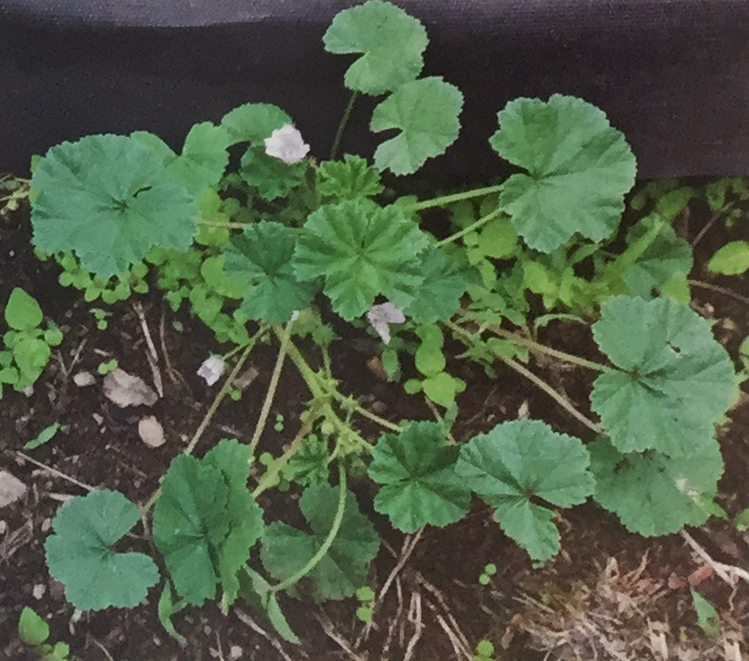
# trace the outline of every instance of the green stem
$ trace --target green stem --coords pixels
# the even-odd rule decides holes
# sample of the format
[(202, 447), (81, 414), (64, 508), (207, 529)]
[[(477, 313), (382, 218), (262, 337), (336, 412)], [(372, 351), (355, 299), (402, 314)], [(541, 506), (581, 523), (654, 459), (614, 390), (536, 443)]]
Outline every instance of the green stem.
[(477, 197), (484, 196), (499, 192), (502, 190), (504, 184), (500, 184), (491, 186), (443, 196), (420, 202), (404, 207), (405, 211), (419, 211), (430, 208), (441, 207), (457, 202)]
[(500, 360), (522, 375), (550, 396), (561, 406), (580, 422), (597, 434), (601, 434), (602, 430), (598, 425), (576, 409), (574, 405), (565, 397), (560, 393), (553, 389), (549, 384), (519, 363), (513, 359), (498, 355), (497, 356)]
[[(244, 351), (224, 383), (221, 389), (214, 399), (209, 409), (206, 413), (187, 447), (183, 450), (183, 454), (190, 455), (193, 451), (220, 405), (223, 400), (231, 388), (234, 381), (247, 359), (257, 340), (261, 334), (265, 332), (265, 327), (261, 326), (246, 346)], [(158, 498), (161, 492), (160, 486), (152, 495), (140, 511), (143, 518)]]
[(279, 475), (290, 459), (296, 453), (304, 439), (307, 437), (317, 416), (310, 414), (283, 455), (274, 460), (260, 480), (252, 495), (256, 499), (265, 491), (275, 483)]
[(317, 375), (291, 340), (287, 349), (289, 357), (294, 363), (313, 397), (319, 404), (322, 415), (335, 426), (339, 432), (347, 432), (353, 436), (364, 450), (371, 451), (372, 445), (355, 431), (336, 414), (329, 401), (332, 395), (325, 390), (320, 383)]
[(601, 282), (606, 283), (614, 281), (621, 277), (626, 271), (638, 261), (658, 237), (666, 221), (662, 220), (657, 220), (649, 230), (633, 243), (611, 263), (606, 267), (601, 277), (597, 279), (598, 284)]
[(253, 456), (265, 428), (275, 395), (277, 389), (290, 340), (291, 328), (293, 324), (293, 319), (286, 324), (285, 330), (281, 331), (274, 327), (274, 330), (281, 341), (279, 350), (274, 368), (263, 405), (250, 444)]
[(435, 246), (438, 247), (448, 244), (457, 240), (469, 233), (475, 230), (497, 217), (503, 212), (498, 207), (496, 210), (480, 218), (463, 229), (436, 243)]
[[(516, 344), (527, 347), (532, 351), (549, 355), (564, 361), (597, 371), (608, 371), (610, 368), (600, 363), (582, 358), (578, 356), (549, 347), (534, 341), (530, 339), (521, 337), (504, 329), (491, 327), (490, 331)], [(451, 328), (455, 325), (450, 322), (447, 322), (451, 324)]]
[(330, 160), (334, 160), (337, 154), (346, 124), (347, 124), (353, 109), (355, 101), (358, 95), (358, 91), (354, 91), (350, 98), (338, 127), (330, 153)]
[(297, 572), (280, 583), (270, 588), (270, 592), (279, 592), (292, 586), (311, 572), (329, 551), (340, 529), (342, 523), (345, 510), (347, 487), (346, 473), (342, 463), (339, 463), (339, 494), (338, 507), (330, 530), (322, 545), (315, 555)]

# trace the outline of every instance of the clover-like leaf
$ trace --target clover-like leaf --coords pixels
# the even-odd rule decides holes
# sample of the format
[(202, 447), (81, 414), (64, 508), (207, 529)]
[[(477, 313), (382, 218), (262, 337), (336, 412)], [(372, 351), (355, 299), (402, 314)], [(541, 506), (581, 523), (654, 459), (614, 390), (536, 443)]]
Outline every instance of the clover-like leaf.
[(370, 166), (364, 158), (346, 153), (343, 161), (325, 161), (320, 164), (317, 172), (318, 176), (317, 191), (321, 196), (338, 200), (351, 200), (364, 197), (372, 197), (380, 194), (384, 190), (379, 173), (376, 168)]
[(574, 97), (554, 95), (547, 102), (537, 99), (520, 98), (510, 102), (498, 115), (500, 128), (490, 139), (490, 143), (497, 153), (511, 163), (526, 170), (528, 174), (514, 174), (506, 181), (500, 197), (500, 205), (512, 218), (515, 228), (530, 248), (549, 253), (567, 242), (575, 233), (596, 242), (611, 236), (618, 226), (624, 207), (624, 196), (634, 184), (636, 171), (635, 158), (622, 133), (611, 126), (605, 114), (593, 105)]
[(286, 124), (292, 123), (290, 116), (280, 108), (274, 105), (265, 103), (247, 103), (232, 110), (223, 117), (221, 125), (228, 133), (233, 143), (247, 142), (258, 143), (269, 137), (273, 131), (280, 128)]
[(40, 325), (43, 319), (43, 313), (37, 301), (30, 295), (21, 288), (15, 287), (12, 291), (5, 307), (4, 314), (5, 321), (11, 329), (22, 331), (34, 329)]
[(733, 398), (734, 370), (730, 359), (723, 347), (713, 338), (709, 324), (692, 310), (669, 299), (644, 300), (638, 297), (617, 296), (606, 301), (601, 310), (601, 318), (593, 327), (594, 337), (600, 348), (618, 368), (604, 372), (596, 379), (591, 396), (591, 406), (601, 417), (602, 424), (615, 447), (624, 453), (652, 449), (671, 456), (686, 456), (698, 451), (712, 441), (716, 421), (728, 410)]
[[(653, 298), (653, 289), (663, 286), (667, 282), (676, 274), (681, 274), (684, 278), (692, 268), (693, 258), (691, 246), (687, 241), (678, 235), (670, 225), (664, 225), (660, 230), (658, 236), (637, 261), (624, 273), (623, 278), (632, 294), (647, 299)], [(627, 236), (627, 242), (630, 246), (639, 238), (644, 235), (656, 220), (652, 218), (647, 218), (632, 227)]]
[(298, 240), (294, 256), (294, 272), (299, 279), (309, 281), (321, 277), (325, 278), (324, 292), (330, 299), (336, 312), (347, 320), (360, 316), (370, 309), (378, 295), (382, 295), (402, 309), (414, 299), (416, 290), (424, 281), (419, 254), (428, 246), (428, 238), (408, 216), (396, 206), (380, 207), (367, 200), (357, 200), (324, 205), (310, 215)]
[(534, 560), (543, 562), (555, 555), (560, 549), (559, 533), (552, 521), (553, 511), (538, 502), (542, 500), (562, 508), (581, 503), (594, 491), (594, 480), (588, 469), (589, 455), (582, 442), (577, 438), (555, 432), (540, 420), (517, 420), (499, 424), (486, 434), (478, 435), (461, 448), (456, 470), (470, 488), (495, 509), (495, 517), (506, 534), (525, 548)]
[(170, 180), (160, 157), (135, 139), (116, 135), (95, 135), (83, 138), (75, 143), (65, 142), (51, 148), (35, 169), (31, 185), (37, 195), (32, 210), (33, 241), (36, 248), (49, 253), (74, 251), (85, 268), (99, 276), (108, 277), (122, 273), (131, 265), (142, 260), (154, 245), (184, 250), (189, 247), (196, 232), (198, 212), (196, 202), (186, 189)]
[[(379, 538), (371, 523), (359, 510), (355, 497), (351, 492), (347, 492), (342, 523), (329, 551), (307, 576), (314, 582), (315, 594), (319, 599), (341, 599), (352, 595), (366, 582), (369, 564), (376, 555), (379, 548)], [(331, 530), (338, 506), (339, 488), (326, 485), (312, 485), (305, 490), (299, 501), (301, 511), (308, 523), (311, 532), (305, 532), (281, 522), (274, 522), (268, 526), (262, 540), (261, 559), (267, 571), (278, 580), (289, 578), (305, 566), (320, 548)]]
[(154, 542), (164, 556), (176, 589), (188, 603), (199, 605), (215, 595), (217, 578), (213, 560), (214, 551), (225, 539), (231, 524), (224, 514), (229, 496), (229, 489), (221, 471), (189, 455), (178, 455), (172, 462), (162, 484), (162, 492), (154, 507), (153, 528)]
[(388, 516), (395, 527), (406, 532), (413, 532), (428, 524), (443, 527), (462, 518), (469, 510), (471, 498), (471, 488), (455, 473), (455, 465), (458, 458), (459, 446), (447, 446), (444, 433), (436, 422), (418, 422), (411, 424), (399, 434), (385, 434), (378, 441), (372, 452), (373, 460), (369, 468), (369, 477), (382, 485), (374, 501), (375, 509)]
[(699, 526), (711, 516), (710, 505), (716, 493), (718, 481), (723, 471), (723, 463), (717, 441), (704, 445), (696, 454), (674, 458), (655, 452), (621, 454), (607, 439), (600, 439), (589, 446), (591, 457), (591, 469), (596, 477), (595, 500), (604, 508), (615, 513), (628, 530), (647, 536), (672, 534), (686, 525)]
[(274, 222), (262, 221), (246, 228), (243, 234), (234, 237), (225, 257), (225, 269), (230, 278), (238, 282), (245, 283), (247, 288), (241, 308), (250, 318), (262, 320), (267, 323), (286, 323), (293, 313), (306, 307), (310, 302), (317, 288), (314, 283), (300, 282), (294, 273), (292, 266), (295, 244), (294, 236), (289, 228)]
[(423, 67), (423, 53), (428, 43), (427, 31), (420, 22), (395, 5), (381, 0), (370, 0), (361, 5), (340, 11), (335, 17), (323, 38), (325, 49), (332, 53), (363, 53), (362, 57), (352, 64), (345, 74), (344, 83), (350, 89), (373, 95), (377, 95), (394, 90), (400, 85), (418, 77)]
[(421, 273), (424, 277), (424, 281), (416, 292), (415, 298), (404, 311), (406, 316), (421, 324), (429, 324), (450, 319), (458, 310), (461, 296), (465, 293), (468, 283), (466, 274), (453, 259), (437, 249), (427, 251), (423, 257)]
[(372, 132), (379, 132), (391, 129), (399, 129), (401, 133), (378, 146), (374, 156), (375, 166), (381, 170), (388, 169), (398, 176), (417, 172), (427, 159), (440, 155), (457, 139), (460, 128), (459, 116), (463, 105), (463, 96), (458, 88), (446, 82), (440, 77), (428, 77), (404, 84), (396, 89), (392, 94), (375, 108), (370, 125)]
[(51, 575), (64, 585), (67, 600), (77, 608), (83, 610), (100, 610), (111, 606), (125, 608), (136, 607), (147, 595), (148, 589), (159, 581), (159, 572), (153, 560), (143, 553), (127, 552), (123, 553), (115, 552), (113, 546), (136, 525), (140, 517), (138, 507), (117, 491), (101, 490), (71, 500), (59, 510), (52, 523), (54, 533), (45, 542), (46, 561)]

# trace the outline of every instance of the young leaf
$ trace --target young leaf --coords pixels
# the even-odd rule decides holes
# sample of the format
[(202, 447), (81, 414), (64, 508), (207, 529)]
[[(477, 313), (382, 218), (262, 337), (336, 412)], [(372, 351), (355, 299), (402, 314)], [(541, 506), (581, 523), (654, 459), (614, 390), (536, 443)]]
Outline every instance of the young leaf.
[(317, 171), (318, 180), (317, 191), (321, 196), (338, 200), (351, 200), (364, 197), (373, 197), (382, 193), (384, 189), (377, 169), (369, 165), (365, 159), (354, 155), (346, 154), (343, 161), (326, 161), (321, 163)]
[(45, 643), (48, 639), (50, 634), (49, 624), (42, 618), (31, 608), (25, 607), (21, 614), (18, 625), (18, 631), (19, 637), (24, 644), (34, 647), (38, 647)]
[(500, 197), (500, 206), (512, 217), (515, 228), (530, 248), (549, 253), (567, 242), (575, 233), (596, 242), (611, 236), (617, 228), (624, 205), (624, 195), (634, 185), (636, 169), (635, 158), (621, 133), (610, 125), (605, 114), (594, 106), (574, 97), (554, 95), (547, 102), (524, 98), (513, 100), (498, 115), (500, 128), (490, 139), (490, 144), (499, 155), (511, 163), (527, 170), (528, 174), (514, 174), (506, 181)]
[[(274, 522), (268, 526), (262, 541), (261, 559), (266, 569), (277, 580), (284, 580), (302, 569), (322, 545), (332, 527), (338, 505), (339, 489), (328, 485), (315, 485), (307, 488), (299, 500), (300, 508), (311, 529), (309, 534), (284, 523)], [(369, 564), (378, 552), (379, 539), (372, 525), (366, 517), (360, 513), (355, 497), (351, 492), (347, 492), (343, 520), (338, 533), (328, 553), (307, 576), (314, 582), (316, 596), (320, 599), (341, 599), (355, 594), (357, 588), (366, 582)]]
[(418, 77), (423, 67), (422, 55), (428, 43), (427, 31), (419, 21), (391, 3), (380, 0), (370, 0), (361, 5), (340, 11), (335, 17), (323, 38), (325, 49), (332, 53), (364, 53), (361, 57), (349, 67), (344, 78), (345, 85), (350, 89), (373, 95), (377, 95), (394, 90), (400, 85)]
[(292, 267), (295, 244), (293, 232), (279, 223), (263, 221), (246, 228), (243, 234), (235, 236), (226, 252), (225, 269), (230, 278), (246, 285), (246, 293), (241, 307), (248, 317), (270, 323), (285, 323), (290, 319), (294, 311), (301, 310), (309, 305), (316, 290), (315, 283), (299, 282)]
[(162, 484), (162, 492), (154, 507), (153, 526), (154, 543), (164, 556), (178, 593), (190, 604), (201, 605), (205, 599), (214, 598), (217, 579), (212, 556), (216, 548), (225, 540), (230, 523), (222, 514), (226, 509), (229, 489), (221, 471), (187, 455), (178, 455), (172, 462)]
[(534, 560), (543, 562), (555, 555), (560, 549), (559, 533), (552, 522), (553, 510), (538, 503), (540, 499), (562, 508), (581, 503), (594, 491), (594, 480), (588, 469), (590, 456), (579, 439), (555, 432), (540, 420), (518, 420), (499, 424), (487, 434), (478, 435), (461, 448), (456, 471), (470, 488), (495, 508), (495, 517), (506, 534), (525, 548)]
[(448, 446), (439, 424), (431, 422), (418, 422), (412, 424), (399, 434), (385, 434), (379, 440), (372, 453), (373, 461), (369, 468), (369, 477), (382, 485), (374, 501), (375, 509), (388, 516), (395, 527), (406, 532), (413, 532), (428, 524), (443, 527), (462, 518), (469, 510), (472, 490), (456, 475), (455, 468), (459, 450), (458, 446)]
[(33, 450), (50, 441), (63, 427), (60, 422), (55, 422), (45, 428), (33, 439), (26, 443), (23, 447), (24, 450)]
[(718, 481), (723, 471), (723, 463), (717, 442), (708, 443), (697, 453), (686, 457), (670, 458), (657, 452), (621, 454), (607, 439), (600, 439), (590, 445), (591, 469), (596, 477), (595, 500), (604, 508), (615, 513), (627, 529), (645, 536), (656, 536), (674, 533), (686, 525), (700, 526), (710, 515), (707, 505), (715, 495)]
[(135, 526), (140, 517), (138, 508), (119, 492), (103, 490), (72, 499), (59, 510), (52, 523), (54, 533), (45, 542), (46, 561), (51, 575), (64, 585), (67, 600), (77, 608), (83, 610), (100, 610), (110, 606), (129, 608), (137, 606), (146, 596), (149, 588), (156, 584), (159, 578), (158, 569), (151, 558), (141, 553), (116, 553), (112, 547)]
[(21, 288), (15, 287), (12, 291), (5, 308), (4, 315), (5, 320), (9, 327), (17, 331), (31, 330), (37, 328), (42, 322), (43, 318), (43, 314), (38, 302)]
[(193, 126), (186, 137), (182, 154), (166, 167), (165, 174), (178, 183), (184, 186), (191, 194), (197, 198), (207, 189), (217, 184), (221, 178), (229, 161), (228, 147), (231, 141), (227, 130), (220, 126), (216, 126), (209, 122), (203, 122)]
[(131, 265), (142, 260), (153, 245), (184, 250), (189, 247), (195, 234), (198, 213), (195, 201), (185, 188), (171, 181), (165, 173), (162, 160), (147, 147), (132, 138), (114, 135), (87, 136), (75, 143), (65, 142), (50, 149), (34, 172), (31, 185), (37, 195), (32, 211), (33, 239), (35, 247), (49, 253), (74, 251), (85, 268), (97, 275), (107, 277), (121, 273)]
[[(624, 273), (623, 278), (632, 294), (650, 300), (653, 296), (653, 288), (660, 288), (676, 274), (682, 274), (684, 278), (692, 270), (693, 258), (691, 246), (686, 240), (677, 235), (673, 228), (669, 224), (661, 227), (658, 236), (637, 261)], [(632, 227), (627, 236), (627, 242), (630, 246), (640, 237), (644, 235), (654, 222), (652, 218), (647, 218)]]
[(623, 452), (640, 451), (651, 448), (671, 456), (686, 456), (712, 443), (714, 424), (732, 404), (734, 376), (733, 365), (725, 350), (713, 337), (708, 322), (691, 310), (669, 299), (644, 300), (636, 297), (617, 296), (609, 299), (602, 306), (600, 319), (593, 327), (594, 337), (600, 348), (618, 368), (604, 372), (596, 379), (591, 396), (591, 406), (601, 417), (602, 424), (615, 447)]
[(415, 299), (410, 303), (404, 311), (406, 316), (421, 324), (429, 324), (450, 319), (458, 310), (460, 303), (460, 299), (466, 290), (468, 283), (465, 273), (454, 260), (437, 249), (431, 249), (423, 256), (421, 272), (424, 277), (424, 281), (416, 291)]
[(377, 296), (382, 295), (402, 309), (411, 302), (424, 277), (421, 273), (421, 261), (418, 256), (428, 245), (428, 238), (405, 213), (393, 205), (382, 208), (364, 199), (325, 205), (310, 214), (298, 241), (294, 257), (294, 272), (300, 280), (310, 281), (320, 277), (325, 277), (325, 292), (332, 302), (334, 310), (345, 319), (350, 320), (363, 314), (371, 308)]
[(720, 617), (716, 609), (698, 592), (693, 587), (690, 590), (697, 618), (697, 624), (708, 637), (717, 638), (721, 632), (721, 626)]
[(263, 611), (276, 632), (283, 638), (289, 642), (297, 645), (301, 644), (299, 639), (289, 625), (280, 607), (276, 594), (270, 590), (271, 586), (261, 575), (245, 565), (244, 570), (240, 576), (240, 582), (241, 586), (240, 595), (253, 606)]
[(238, 107), (231, 111), (223, 117), (221, 125), (228, 133), (234, 144), (242, 142), (258, 143), (269, 137), (273, 132), (286, 124), (292, 123), (291, 117), (280, 108), (272, 104), (260, 103), (249, 103)]
[(375, 108), (369, 128), (374, 132), (398, 128), (402, 133), (378, 146), (373, 157), (375, 165), (379, 170), (390, 169), (396, 176), (414, 173), (430, 158), (440, 155), (457, 139), (460, 128), (459, 116), (463, 105), (463, 95), (457, 87), (447, 83), (440, 77), (428, 77), (403, 84)]
[(713, 256), (708, 263), (708, 268), (711, 272), (726, 275), (741, 275), (745, 273), (749, 270), (749, 243), (745, 241), (732, 241), (721, 247)]
[(240, 175), (245, 182), (256, 188), (260, 197), (268, 201), (272, 201), (278, 198), (285, 197), (302, 182), (308, 164), (306, 160), (290, 165), (265, 153), (265, 147), (252, 145), (248, 148), (241, 161)]

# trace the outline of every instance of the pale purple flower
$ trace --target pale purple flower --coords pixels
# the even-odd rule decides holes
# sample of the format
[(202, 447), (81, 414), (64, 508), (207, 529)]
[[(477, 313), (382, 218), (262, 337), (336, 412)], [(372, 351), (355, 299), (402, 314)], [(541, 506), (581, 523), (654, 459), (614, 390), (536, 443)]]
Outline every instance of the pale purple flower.
[(221, 358), (214, 356), (209, 356), (201, 365), (197, 372), (198, 376), (203, 378), (209, 386), (214, 385), (220, 378), (224, 371), (225, 365)]
[(380, 336), (385, 344), (389, 344), (391, 338), (390, 333), (389, 324), (394, 323), (402, 323), (406, 320), (404, 313), (394, 304), (388, 301), (386, 303), (375, 305), (367, 312), (367, 318), (369, 322), (374, 329)]
[(265, 139), (266, 153), (270, 156), (277, 158), (288, 164), (293, 164), (302, 160), (309, 153), (310, 146), (304, 142), (300, 132), (291, 124), (286, 124), (280, 128), (274, 130), (270, 137)]

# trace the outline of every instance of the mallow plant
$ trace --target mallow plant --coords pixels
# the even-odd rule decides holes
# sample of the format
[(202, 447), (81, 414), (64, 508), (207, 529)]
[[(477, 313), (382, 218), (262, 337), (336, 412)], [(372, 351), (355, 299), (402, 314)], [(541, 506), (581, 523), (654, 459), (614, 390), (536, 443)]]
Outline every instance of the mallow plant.
[[(274, 105), (254, 101), (192, 128), (178, 152), (150, 132), (92, 136), (54, 146), (37, 162), (31, 179), (33, 242), (39, 251), (64, 258), (96, 286), (129, 272), (162, 288), (173, 308), (187, 299), (223, 345), (211, 348), (200, 374), (212, 385), (224, 380), (213, 405), (185, 451), (174, 458), (153, 498), (139, 506), (117, 491), (98, 490), (61, 507), (45, 545), (49, 572), (66, 586), (66, 598), (80, 610), (137, 606), (160, 584), (157, 611), (169, 633), (182, 640), (171, 618), (177, 611), (215, 599), (225, 612), (239, 599), (263, 611), (284, 638), (298, 641), (283, 617), (281, 596), (311, 594), (318, 600), (350, 597), (363, 587), (380, 544), (376, 528), (363, 512), (348, 482), (368, 478), (378, 486), (373, 506), (401, 531), (456, 524), (478, 499), (489, 505), (500, 528), (541, 565), (562, 548), (554, 512), (593, 499), (635, 533), (661, 536), (705, 521), (716, 508), (713, 501), (723, 466), (715, 429), (737, 394), (734, 365), (705, 320), (689, 308), (690, 245), (672, 228), (673, 215), (656, 207), (627, 229), (619, 228), (626, 195), (635, 182), (636, 160), (624, 137), (598, 108), (571, 96), (515, 99), (500, 110), (488, 145), (516, 171), (505, 180), (428, 199), (394, 195), (391, 178), (411, 174), (458, 140), (463, 95), (440, 76), (422, 76), (427, 34), (421, 22), (382, 0), (339, 11), (323, 38), (326, 51), (353, 57), (343, 81), (352, 94), (329, 158), (306, 142), (290, 116)], [(454, 438), (451, 426), (472, 386), (451, 373), (458, 361), (476, 362), (492, 376), (502, 363), (529, 380), (589, 430), (582, 439), (535, 419), (508, 420), (468, 438)], [(334, 337), (332, 314), (381, 340), (380, 366), (394, 383), (408, 375), (403, 387), (430, 399), (437, 420), (385, 420), (339, 389), (327, 350)], [(278, 357), (251, 439), (224, 439), (198, 457), (194, 451), (207, 424), (258, 342), (278, 342)], [(294, 435), (281, 457), (256, 459), (286, 360), (295, 365), (311, 391), (308, 407), (298, 421), (284, 421)], [(532, 369), (531, 356), (538, 354), (596, 374), (589, 402), (594, 420)], [(357, 154), (336, 158), (345, 125), (361, 94), (378, 98), (369, 129), (384, 136), (371, 161)], [(594, 345), (585, 357), (541, 344), (539, 330), (552, 321), (592, 324)], [(302, 524), (268, 520), (263, 510), (275, 488), (298, 489)], [(451, 232), (438, 238), (421, 219), (422, 210), (444, 208), (453, 222)], [(126, 535), (148, 517), (153, 546), (132, 543)], [(374, 442), (360, 431), (361, 419), (384, 428)], [(300, 337), (310, 338), (318, 354), (305, 356), (296, 344)]]

